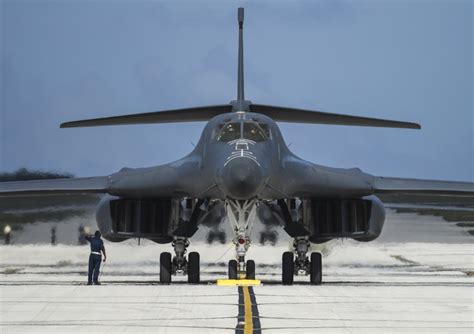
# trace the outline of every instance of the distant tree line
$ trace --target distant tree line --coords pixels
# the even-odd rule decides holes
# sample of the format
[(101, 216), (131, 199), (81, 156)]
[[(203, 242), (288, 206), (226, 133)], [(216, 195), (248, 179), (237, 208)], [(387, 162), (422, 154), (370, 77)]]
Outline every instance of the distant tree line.
[(0, 173), (0, 182), (18, 181), (49, 179), (70, 178), (74, 177), (74, 175), (69, 173), (51, 172), (42, 171), (38, 170), (29, 170), (25, 168), (21, 168), (13, 172), (8, 172)]

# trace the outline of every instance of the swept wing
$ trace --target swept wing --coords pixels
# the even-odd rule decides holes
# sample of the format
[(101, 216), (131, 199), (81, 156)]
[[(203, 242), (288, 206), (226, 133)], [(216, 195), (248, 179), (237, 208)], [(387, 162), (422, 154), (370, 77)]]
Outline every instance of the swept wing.
[(373, 181), (374, 193), (397, 193), (404, 194), (427, 195), (461, 196), (474, 197), (474, 183), (468, 182), (456, 182), (452, 181), (430, 180), (403, 178), (381, 177), (375, 177)]
[(83, 193), (106, 193), (108, 189), (109, 185), (108, 177), (103, 177), (70, 178), (63, 179), (41, 180), (6, 182), (0, 182), (0, 196), (29, 195), (45, 195)]

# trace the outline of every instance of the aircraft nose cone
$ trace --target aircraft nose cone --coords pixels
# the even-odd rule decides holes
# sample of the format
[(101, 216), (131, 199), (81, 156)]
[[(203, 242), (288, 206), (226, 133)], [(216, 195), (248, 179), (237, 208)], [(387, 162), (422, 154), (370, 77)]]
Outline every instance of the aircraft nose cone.
[(229, 162), (224, 168), (222, 175), (222, 187), (225, 193), (230, 197), (234, 199), (248, 199), (255, 196), (262, 182), (262, 172), (259, 166), (254, 162), (247, 159), (236, 159)]

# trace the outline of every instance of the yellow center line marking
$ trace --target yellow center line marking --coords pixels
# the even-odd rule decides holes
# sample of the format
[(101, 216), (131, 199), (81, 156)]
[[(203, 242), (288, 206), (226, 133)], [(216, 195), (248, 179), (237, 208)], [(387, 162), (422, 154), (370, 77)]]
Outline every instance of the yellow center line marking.
[(244, 320), (245, 321), (244, 326), (244, 333), (247, 334), (252, 334), (253, 332), (253, 320), (252, 309), (252, 305), (250, 297), (249, 288), (246, 286), (243, 287), (244, 301), (244, 309), (245, 313)]

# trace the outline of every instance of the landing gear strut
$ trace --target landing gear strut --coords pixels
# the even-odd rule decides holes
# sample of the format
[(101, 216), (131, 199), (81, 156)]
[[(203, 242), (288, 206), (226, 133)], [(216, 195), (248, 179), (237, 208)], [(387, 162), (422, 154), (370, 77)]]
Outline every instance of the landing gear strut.
[(171, 283), (171, 275), (188, 275), (188, 283), (199, 283), (200, 279), (200, 257), (198, 252), (190, 252), (187, 259), (185, 256), (189, 242), (188, 238), (176, 237), (173, 242), (172, 245), (174, 249), (175, 255), (172, 260), (170, 252), (163, 252), (160, 256), (160, 282), (167, 284)]
[(250, 235), (256, 216), (257, 202), (255, 199), (242, 201), (234, 200), (226, 200), (226, 212), (235, 234), (233, 241), (236, 251), (236, 260), (229, 260), (228, 273), (229, 279), (238, 279), (242, 278), (253, 279), (255, 278), (255, 262), (252, 260), (245, 261), (246, 253), (250, 246)]
[(186, 252), (189, 245), (189, 240), (186, 238), (175, 238), (172, 243), (174, 249), (175, 255), (173, 258), (173, 263), (172, 267), (174, 275), (179, 274), (183, 275), (187, 273), (187, 260), (185, 257)]
[(285, 285), (289, 285), (293, 284), (294, 275), (310, 275), (310, 283), (316, 285), (321, 284), (322, 278), (322, 264), (321, 253), (316, 252), (312, 252), (309, 260), (307, 254), (310, 244), (309, 240), (305, 237), (298, 237), (294, 239), (293, 248), (294, 246), (294, 252), (284, 252), (282, 258), (282, 283)]

